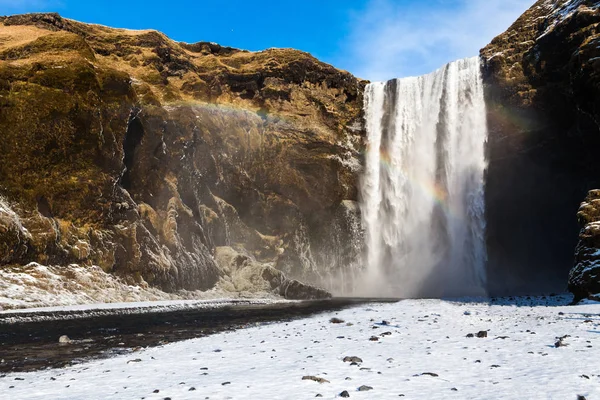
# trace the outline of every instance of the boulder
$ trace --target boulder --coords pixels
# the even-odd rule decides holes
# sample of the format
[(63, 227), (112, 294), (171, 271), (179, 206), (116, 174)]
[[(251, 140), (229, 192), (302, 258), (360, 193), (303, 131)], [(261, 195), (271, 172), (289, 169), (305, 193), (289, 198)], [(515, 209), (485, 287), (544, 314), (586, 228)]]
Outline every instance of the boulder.
[(579, 240), (575, 252), (575, 263), (569, 274), (568, 287), (569, 291), (574, 294), (574, 302), (600, 293), (600, 190), (591, 190), (585, 200), (581, 205), (577, 214), (577, 218), (581, 226), (581, 230), (579, 234)]

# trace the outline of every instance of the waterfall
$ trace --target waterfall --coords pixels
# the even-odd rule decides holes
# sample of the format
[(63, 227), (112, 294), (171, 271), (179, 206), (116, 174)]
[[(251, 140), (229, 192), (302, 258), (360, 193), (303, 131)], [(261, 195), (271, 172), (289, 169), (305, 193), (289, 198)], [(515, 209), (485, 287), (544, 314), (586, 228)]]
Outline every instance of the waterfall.
[(428, 75), (368, 84), (365, 94), (365, 114), (368, 144), (365, 169), (361, 184), (361, 210), (366, 242), (366, 276), (363, 281), (365, 294), (401, 297), (428, 297), (484, 295), (486, 279), (485, 266), (487, 258), (485, 243), (484, 174), (486, 163), (484, 153), (487, 130), (484, 98), (479, 57), (454, 62)]

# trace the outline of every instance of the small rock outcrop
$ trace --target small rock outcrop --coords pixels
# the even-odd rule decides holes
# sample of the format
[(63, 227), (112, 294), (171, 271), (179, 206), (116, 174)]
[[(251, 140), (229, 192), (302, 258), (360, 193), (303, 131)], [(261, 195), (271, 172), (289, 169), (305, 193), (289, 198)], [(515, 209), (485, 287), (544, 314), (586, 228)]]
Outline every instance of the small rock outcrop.
[(574, 296), (574, 302), (600, 293), (600, 190), (592, 190), (581, 205), (577, 214), (577, 218), (581, 226), (581, 230), (579, 236), (579, 242), (576, 248), (575, 257), (575, 264), (569, 274), (568, 289)]

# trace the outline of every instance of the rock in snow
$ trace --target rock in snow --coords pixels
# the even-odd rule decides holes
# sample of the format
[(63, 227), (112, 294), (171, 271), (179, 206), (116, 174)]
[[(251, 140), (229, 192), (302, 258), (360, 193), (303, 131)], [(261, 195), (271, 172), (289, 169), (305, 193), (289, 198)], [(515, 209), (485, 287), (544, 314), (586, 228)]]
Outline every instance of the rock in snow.
[(59, 343), (62, 344), (66, 344), (71, 343), (71, 340), (67, 335), (63, 335), (59, 337)]
[(329, 381), (323, 378), (314, 376), (304, 376), (303, 375), (302, 380), (311, 380), (320, 383), (329, 383)]

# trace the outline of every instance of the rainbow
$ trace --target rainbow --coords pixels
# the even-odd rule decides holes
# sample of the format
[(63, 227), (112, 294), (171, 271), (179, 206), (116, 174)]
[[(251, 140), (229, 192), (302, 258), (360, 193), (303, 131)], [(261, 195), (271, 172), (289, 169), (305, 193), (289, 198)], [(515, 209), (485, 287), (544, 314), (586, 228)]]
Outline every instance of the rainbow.
[[(216, 113), (233, 116), (249, 115), (247, 114), (257, 115), (260, 109), (254, 108), (246, 107), (229, 103), (209, 103), (190, 101), (179, 101), (170, 103), (169, 106), (174, 107), (181, 107), (185, 106), (197, 109), (205, 110), (211, 113)], [(404, 175), (408, 178), (413, 185), (418, 188), (440, 206), (445, 213), (449, 216), (454, 216), (455, 213), (451, 211), (448, 201), (448, 192), (435, 182), (413, 179), (408, 171), (403, 171)], [(385, 149), (378, 149), (380, 154), (379, 159), (382, 167), (391, 170), (399, 166), (393, 165), (389, 151)], [(277, 121), (282, 121), (289, 122), (291, 117), (270, 111), (266, 114)], [(360, 152), (363, 154), (372, 150), (368, 144), (365, 149)]]
[[(408, 171), (402, 170), (403, 175), (410, 181), (413, 186), (418, 188), (425, 194), (441, 207), (444, 212), (450, 217), (454, 217), (456, 213), (451, 210), (448, 200), (449, 196), (447, 190), (440, 186), (437, 182), (433, 182), (429, 180), (418, 180), (412, 177)], [(381, 167), (391, 170), (399, 167), (391, 162), (392, 158), (389, 151), (386, 149), (379, 149), (379, 158)], [(373, 151), (368, 144), (365, 151), (368, 152)]]

